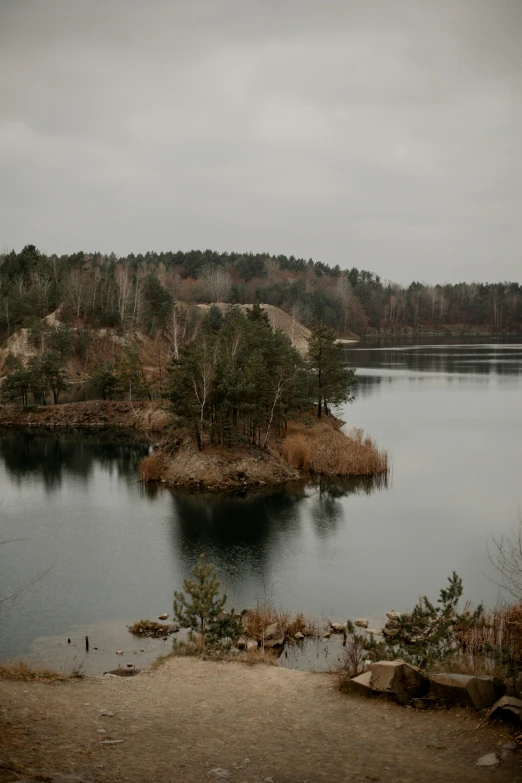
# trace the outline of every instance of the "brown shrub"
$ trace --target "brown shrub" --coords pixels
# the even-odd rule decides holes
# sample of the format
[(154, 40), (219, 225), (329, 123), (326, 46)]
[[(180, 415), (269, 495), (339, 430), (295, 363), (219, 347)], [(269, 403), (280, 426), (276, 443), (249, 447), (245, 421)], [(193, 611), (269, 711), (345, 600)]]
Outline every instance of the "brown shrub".
[(139, 465), (139, 469), (140, 481), (147, 483), (150, 482), (160, 481), (162, 478), (165, 465), (165, 461), (161, 452), (154, 451), (142, 459)]
[(359, 428), (354, 428), (347, 434), (327, 426), (316, 425), (310, 429), (290, 434), (283, 443), (283, 456), (293, 467), (314, 473), (339, 476), (372, 475), (388, 472), (388, 452), (378, 449), (374, 441)]

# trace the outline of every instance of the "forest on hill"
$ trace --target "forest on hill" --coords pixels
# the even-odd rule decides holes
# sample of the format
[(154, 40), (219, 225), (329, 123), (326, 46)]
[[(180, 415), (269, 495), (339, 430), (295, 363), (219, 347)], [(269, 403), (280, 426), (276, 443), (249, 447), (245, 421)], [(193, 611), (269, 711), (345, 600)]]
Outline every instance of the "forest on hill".
[(346, 270), (317, 261), (282, 255), (204, 251), (148, 253), (121, 257), (111, 254), (77, 252), (71, 255), (44, 254), (33, 245), (26, 245), (19, 254), (13, 251), (0, 255), (0, 343), (21, 328), (38, 329), (42, 319), (61, 307), (61, 319), (80, 322), (87, 328), (138, 329), (150, 338), (171, 332), (176, 320), (175, 303), (227, 302), (233, 304), (252, 304), (256, 301), (281, 308), (307, 327), (322, 323), (334, 329), (340, 336), (403, 333), (420, 331), (443, 332), (459, 328), (479, 329), (483, 333), (516, 333), (522, 330), (522, 286), (516, 282), (468, 282), (434, 285), (413, 282), (407, 287), (384, 281), (375, 273), (353, 267)]

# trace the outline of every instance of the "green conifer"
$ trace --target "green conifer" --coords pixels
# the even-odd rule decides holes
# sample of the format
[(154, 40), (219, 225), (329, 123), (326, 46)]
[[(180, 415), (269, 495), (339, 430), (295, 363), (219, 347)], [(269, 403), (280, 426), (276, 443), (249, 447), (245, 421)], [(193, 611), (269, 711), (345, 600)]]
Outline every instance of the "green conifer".
[(175, 591), (173, 608), (175, 617), (182, 626), (200, 634), (200, 639), (202, 646), (215, 646), (221, 640), (226, 638), (233, 640), (241, 634), (241, 618), (232, 608), (229, 612), (225, 611), (227, 596), (220, 591), (220, 583), (211, 564), (206, 564), (204, 555), (201, 555), (197, 565), (190, 570), (194, 579), (185, 579), (183, 584), (184, 592)]

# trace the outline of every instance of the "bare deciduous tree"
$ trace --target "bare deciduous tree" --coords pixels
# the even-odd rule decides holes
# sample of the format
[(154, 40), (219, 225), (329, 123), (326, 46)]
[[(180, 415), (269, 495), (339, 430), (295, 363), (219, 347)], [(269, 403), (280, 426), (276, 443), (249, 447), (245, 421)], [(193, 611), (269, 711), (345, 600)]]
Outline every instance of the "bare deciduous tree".
[(117, 306), (121, 324), (123, 324), (125, 320), (129, 306), (132, 293), (132, 276), (128, 266), (120, 263), (115, 269), (114, 280), (116, 289), (117, 301)]
[(492, 546), (488, 546), (488, 556), (491, 563), (497, 574), (498, 579), (495, 583), (518, 600), (522, 600), (522, 518), (520, 518), (518, 531), (498, 539), (494, 537)]
[(7, 330), (7, 337), (10, 337), (10, 325), (11, 315), (10, 302), (8, 298), (9, 297), (5, 297), (2, 302), (2, 313), (6, 320)]
[(280, 269), (280, 262), (274, 258), (270, 258), (264, 261), (265, 270), (267, 275), (267, 279), (272, 283), (277, 273)]
[(179, 348), (185, 339), (187, 328), (186, 318), (183, 312), (179, 310), (178, 306), (174, 302), (169, 319), (165, 327), (164, 332), (165, 338), (175, 359), (179, 359)]
[(226, 269), (210, 265), (205, 267), (202, 271), (201, 277), (205, 284), (209, 297), (212, 302), (226, 302), (229, 297), (231, 285), (231, 280), (230, 273)]
[(68, 297), (73, 308), (75, 315), (79, 318), (83, 307), (86, 288), (86, 275), (81, 269), (72, 269), (68, 278), (67, 291)]
[(139, 271), (137, 275), (134, 284), (134, 291), (133, 312), (132, 319), (135, 327), (138, 325), (145, 301), (145, 281), (146, 273), (143, 271)]
[(33, 289), (36, 294), (40, 311), (41, 317), (47, 315), (49, 308), (49, 298), (52, 282), (51, 278), (47, 273), (36, 270), (31, 274), (31, 284)]

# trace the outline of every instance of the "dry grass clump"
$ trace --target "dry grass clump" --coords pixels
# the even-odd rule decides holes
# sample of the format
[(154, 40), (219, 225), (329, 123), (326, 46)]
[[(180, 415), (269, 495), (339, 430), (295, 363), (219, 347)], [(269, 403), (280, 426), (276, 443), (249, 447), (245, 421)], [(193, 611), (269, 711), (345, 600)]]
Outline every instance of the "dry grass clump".
[(154, 451), (142, 459), (139, 465), (139, 469), (140, 481), (147, 483), (150, 482), (160, 481), (163, 477), (163, 473), (165, 466), (165, 461), (161, 452)]
[(0, 661), (0, 679), (5, 679), (27, 681), (62, 681), (81, 676), (79, 672), (75, 672), (71, 675), (65, 675), (53, 670), (39, 666), (34, 667), (22, 660), (18, 661)]
[(143, 619), (128, 627), (131, 634), (139, 636), (143, 636), (155, 638), (160, 638), (168, 636), (178, 630), (178, 626), (165, 624), (150, 620)]
[(187, 656), (196, 657), (200, 657), (205, 660), (225, 662), (238, 662), (253, 665), (261, 664), (276, 665), (281, 651), (273, 649), (264, 649), (260, 647), (256, 649), (242, 651), (239, 653), (222, 648), (206, 648), (202, 649), (199, 643), (194, 641), (177, 641), (176, 639), (171, 653), (158, 657), (152, 664), (150, 669), (155, 670), (172, 657)]
[(373, 475), (387, 472), (389, 467), (388, 455), (386, 451), (378, 449), (374, 441), (359, 428), (354, 428), (347, 434), (327, 426), (316, 425), (310, 429), (290, 434), (283, 443), (283, 457), (295, 468), (319, 474), (341, 476), (354, 476)]
[(298, 632), (302, 633), (304, 637), (316, 637), (321, 635), (324, 630), (319, 622), (313, 618), (307, 617), (301, 612), (296, 613), (277, 609), (265, 603), (259, 604), (253, 609), (244, 613), (242, 620), (245, 635), (262, 643), (265, 629), (270, 625), (278, 622), (288, 639), (293, 639)]
[[(255, 649), (243, 651), (240, 655), (234, 655), (233, 659), (251, 665), (263, 664), (276, 665), (280, 654), (280, 652), (274, 648), (266, 649), (259, 647)], [(228, 659), (232, 658), (231, 654), (229, 652)]]

